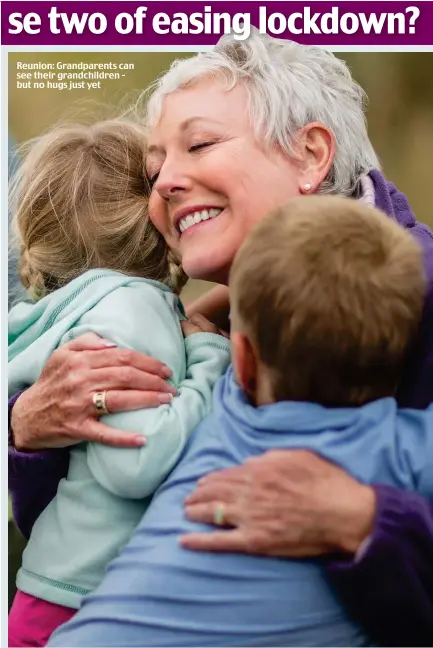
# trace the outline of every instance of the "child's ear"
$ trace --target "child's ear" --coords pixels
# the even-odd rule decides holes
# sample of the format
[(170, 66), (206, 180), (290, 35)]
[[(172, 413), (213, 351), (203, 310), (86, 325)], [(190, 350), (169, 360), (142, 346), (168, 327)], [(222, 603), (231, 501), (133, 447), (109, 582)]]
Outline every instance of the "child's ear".
[(257, 368), (258, 366), (255, 352), (248, 338), (243, 333), (237, 332), (232, 332), (231, 337), (233, 366), (237, 382), (240, 386), (254, 403), (256, 399), (257, 375)]

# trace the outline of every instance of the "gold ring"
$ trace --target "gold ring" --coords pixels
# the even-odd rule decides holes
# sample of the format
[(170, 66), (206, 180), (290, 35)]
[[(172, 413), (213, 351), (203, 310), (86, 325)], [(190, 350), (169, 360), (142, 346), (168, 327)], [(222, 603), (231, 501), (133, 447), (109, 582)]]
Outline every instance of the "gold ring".
[(107, 391), (102, 392), (97, 392), (93, 394), (93, 402), (98, 415), (100, 416), (110, 414), (106, 406), (106, 397)]
[(214, 525), (219, 526), (225, 526), (225, 510), (224, 505), (221, 503), (217, 505), (217, 506), (214, 513)]

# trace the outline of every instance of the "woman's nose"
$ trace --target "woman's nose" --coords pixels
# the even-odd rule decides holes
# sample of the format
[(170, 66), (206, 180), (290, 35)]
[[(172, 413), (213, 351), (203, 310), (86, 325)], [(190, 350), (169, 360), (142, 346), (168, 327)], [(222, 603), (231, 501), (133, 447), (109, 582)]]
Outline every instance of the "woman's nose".
[(154, 186), (155, 189), (164, 200), (169, 200), (188, 190), (190, 182), (186, 176), (182, 173), (177, 172), (173, 169), (168, 168), (164, 165), (159, 174)]

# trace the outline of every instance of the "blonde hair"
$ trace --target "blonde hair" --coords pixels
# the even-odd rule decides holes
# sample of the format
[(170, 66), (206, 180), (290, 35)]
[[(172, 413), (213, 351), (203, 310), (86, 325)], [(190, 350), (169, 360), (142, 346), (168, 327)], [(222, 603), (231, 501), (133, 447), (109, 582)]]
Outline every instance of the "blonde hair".
[(36, 300), (92, 268), (105, 268), (164, 282), (175, 292), (179, 292), (187, 280), (179, 261), (166, 245), (163, 238), (150, 221), (148, 214), (148, 201), (150, 189), (144, 170), (146, 130), (132, 120), (114, 119), (90, 125), (65, 125), (29, 142), (23, 162), (12, 181), (11, 202), (15, 234), (19, 248), (21, 281)]
[(315, 196), (296, 198), (260, 222), (237, 254), (230, 275), (231, 304), (235, 323), (249, 338), (264, 365), (269, 369), (275, 399), (317, 402), (326, 406), (356, 406), (383, 397), (394, 395), (402, 374), (409, 347), (416, 333), (421, 317), (426, 288), (421, 252), (414, 238), (386, 215), (353, 199)]

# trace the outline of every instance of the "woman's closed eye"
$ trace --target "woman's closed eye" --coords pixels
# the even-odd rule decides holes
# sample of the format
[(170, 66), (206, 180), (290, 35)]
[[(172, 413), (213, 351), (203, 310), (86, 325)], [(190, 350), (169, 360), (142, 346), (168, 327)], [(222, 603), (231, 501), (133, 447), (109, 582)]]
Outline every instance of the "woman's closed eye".
[(191, 152), (195, 152), (211, 146), (215, 144), (217, 142), (213, 141), (206, 141), (204, 142), (198, 143), (193, 145), (189, 147), (188, 151)]
[[(207, 141), (199, 142), (196, 144), (191, 145), (188, 149), (188, 152), (191, 153), (198, 152), (202, 150), (210, 147), (217, 143), (214, 139), (211, 141)], [(148, 180), (152, 188), (158, 179), (161, 169), (157, 170), (158, 171), (149, 170), (147, 173)]]
[(147, 175), (147, 179), (151, 187), (153, 187), (159, 176), (160, 171), (158, 171), (151, 173), (147, 172), (146, 175)]

